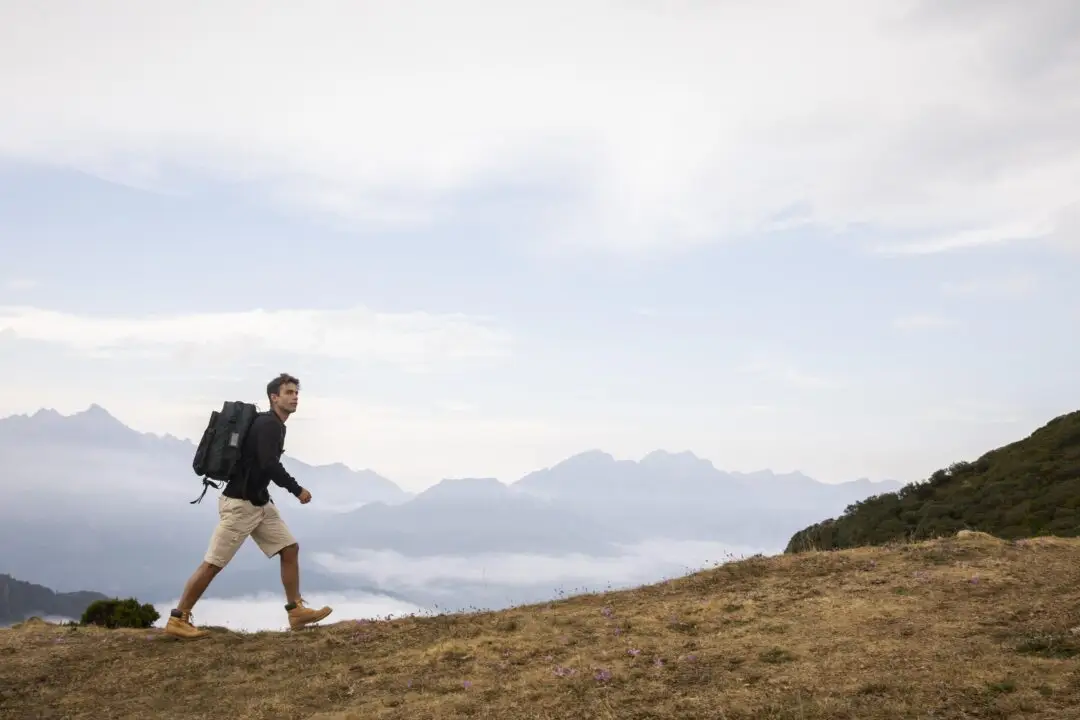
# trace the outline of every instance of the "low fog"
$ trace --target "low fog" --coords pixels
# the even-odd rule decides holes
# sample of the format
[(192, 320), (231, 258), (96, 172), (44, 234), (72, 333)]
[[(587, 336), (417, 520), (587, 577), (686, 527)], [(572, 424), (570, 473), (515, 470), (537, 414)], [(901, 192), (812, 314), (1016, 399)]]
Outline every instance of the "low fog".
[[(193, 613), (194, 619), (200, 626), (216, 626), (244, 632), (269, 631), (280, 631), (288, 629), (288, 620), (284, 607), (285, 601), (282, 594), (260, 593), (227, 598), (207, 597), (200, 601)], [(329, 624), (344, 620), (365, 620), (425, 613), (425, 609), (387, 597), (365, 593), (330, 593), (312, 592), (305, 598), (309, 605), (316, 607), (331, 605), (335, 612), (322, 623)], [(154, 626), (164, 627), (170, 611), (177, 604), (175, 600), (155, 605), (161, 616)]]
[(487, 553), (467, 556), (445, 555), (411, 557), (393, 551), (356, 549), (339, 553), (319, 552), (310, 557), (322, 569), (336, 575), (356, 578), (383, 586), (399, 588), (404, 592), (457, 582), (486, 583), (509, 586), (547, 585), (554, 589), (569, 584), (605, 584), (620, 585), (649, 582), (676, 575), (681, 575), (724, 562), (756, 554), (773, 554), (781, 550), (745, 547), (706, 541), (677, 541), (654, 539), (630, 545), (618, 546), (624, 553), (616, 556), (592, 556), (582, 553), (559, 555), (508, 553)]

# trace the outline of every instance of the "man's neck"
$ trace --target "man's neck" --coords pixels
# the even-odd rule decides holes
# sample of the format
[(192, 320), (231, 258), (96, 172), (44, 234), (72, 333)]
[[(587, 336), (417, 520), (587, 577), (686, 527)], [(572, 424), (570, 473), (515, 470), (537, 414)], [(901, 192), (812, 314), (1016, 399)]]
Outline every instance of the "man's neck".
[(282, 423), (285, 423), (289, 415), (275, 408), (272, 411)]

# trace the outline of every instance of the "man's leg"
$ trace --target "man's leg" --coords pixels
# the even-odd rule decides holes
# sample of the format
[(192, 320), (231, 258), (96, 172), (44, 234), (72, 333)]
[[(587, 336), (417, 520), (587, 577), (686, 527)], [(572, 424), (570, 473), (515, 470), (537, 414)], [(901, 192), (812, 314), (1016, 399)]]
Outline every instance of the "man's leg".
[(172, 610), (165, 629), (167, 634), (187, 639), (194, 639), (207, 636), (206, 631), (199, 630), (192, 624), (192, 609), (216, 576), (231, 560), (260, 520), (262, 514), (248, 502), (219, 496), (219, 521), (211, 538), (203, 561), (186, 583), (177, 607)]
[(299, 572), (298, 543), (293, 543), (279, 550), (281, 578), (288, 605), (296, 605), (301, 601)]
[(308, 624), (322, 620), (333, 611), (330, 607), (315, 609), (307, 608), (299, 589), (299, 573), (298, 544), (281, 517), (273, 503), (267, 503), (263, 519), (251, 535), (262, 551), (269, 558), (279, 554), (281, 578), (287, 601), (285, 608), (288, 612), (291, 629), (298, 629)]
[(195, 604), (199, 600), (214, 578), (220, 571), (222, 567), (210, 563), (204, 560), (188, 580), (178, 603), (177, 610), (190, 613)]

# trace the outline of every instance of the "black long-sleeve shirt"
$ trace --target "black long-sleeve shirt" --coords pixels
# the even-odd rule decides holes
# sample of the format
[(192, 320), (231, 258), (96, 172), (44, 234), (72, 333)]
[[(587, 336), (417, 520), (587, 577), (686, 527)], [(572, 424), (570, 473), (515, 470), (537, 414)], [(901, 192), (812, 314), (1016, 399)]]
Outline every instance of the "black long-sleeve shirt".
[(223, 495), (230, 498), (245, 499), (259, 507), (271, 501), (268, 489), (270, 480), (297, 497), (303, 489), (281, 464), (280, 459), (283, 452), (286, 426), (273, 411), (257, 414), (245, 438), (236, 471), (223, 490)]

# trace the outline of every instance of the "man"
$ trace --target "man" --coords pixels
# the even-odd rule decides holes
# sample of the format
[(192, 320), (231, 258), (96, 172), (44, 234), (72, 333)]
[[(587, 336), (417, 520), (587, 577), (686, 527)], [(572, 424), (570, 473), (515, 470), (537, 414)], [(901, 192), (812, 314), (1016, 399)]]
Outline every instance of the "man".
[(299, 485), (280, 463), (286, 431), (285, 422), (298, 407), (299, 379), (283, 373), (268, 383), (266, 390), (271, 410), (256, 416), (245, 439), (236, 471), (230, 478), (218, 500), (220, 520), (212, 536), (204, 560), (187, 582), (177, 608), (172, 609), (164, 633), (183, 639), (199, 639), (210, 634), (193, 626), (191, 611), (210, 583), (232, 558), (249, 535), (263, 552), (268, 558), (280, 556), (281, 577), (287, 601), (285, 607), (291, 628), (295, 630), (323, 619), (333, 611), (329, 606), (318, 609), (308, 608), (299, 593), (298, 544), (281, 518), (267, 489), (270, 481), (290, 492), (304, 505), (311, 501), (311, 493)]

